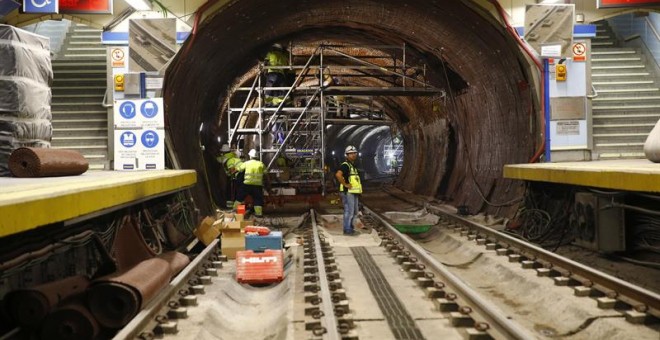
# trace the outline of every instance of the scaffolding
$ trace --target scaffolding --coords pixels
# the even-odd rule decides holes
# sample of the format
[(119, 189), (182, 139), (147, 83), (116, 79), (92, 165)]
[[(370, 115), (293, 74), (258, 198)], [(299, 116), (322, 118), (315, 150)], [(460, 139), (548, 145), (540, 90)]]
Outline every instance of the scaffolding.
[[(374, 109), (373, 105), (356, 105), (346, 98), (382, 96), (432, 96), (443, 95), (443, 91), (428, 84), (425, 65), (409, 66), (406, 62), (406, 45), (399, 46), (379, 45), (364, 46), (321, 44), (307, 55), (290, 56), (288, 66), (267, 66), (260, 62), (251, 87), (236, 87), (229, 95), (230, 103), (244, 101), (240, 108), (229, 105), (227, 115), (229, 144), (236, 144), (250, 136), (260, 159), (265, 163), (269, 173), (276, 173), (281, 182), (307, 192), (318, 190), (325, 194), (326, 167), (325, 160), (325, 127), (330, 124), (341, 125), (388, 125), (393, 124), (382, 110)], [(295, 74), (295, 79), (288, 87), (264, 87), (267, 71), (279, 69)], [(372, 87), (339, 85), (336, 79), (367, 77), (377, 79), (385, 86)], [(277, 106), (266, 105), (266, 91), (287, 91)], [(357, 50), (366, 48), (379, 53), (367, 55), (351, 55)], [(298, 65), (293, 60), (306, 60), (306, 64)]]

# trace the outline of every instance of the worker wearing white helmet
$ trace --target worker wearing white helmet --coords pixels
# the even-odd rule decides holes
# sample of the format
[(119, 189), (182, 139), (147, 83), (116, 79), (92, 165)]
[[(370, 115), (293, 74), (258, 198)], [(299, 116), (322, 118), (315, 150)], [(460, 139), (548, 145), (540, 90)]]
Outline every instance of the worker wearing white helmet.
[(345, 235), (356, 235), (353, 225), (354, 219), (358, 215), (359, 207), (359, 197), (362, 192), (362, 187), (358, 169), (355, 166), (355, 162), (358, 156), (358, 151), (354, 146), (350, 145), (346, 147), (345, 152), (346, 161), (342, 163), (340, 168), (335, 175), (340, 184), (339, 192), (342, 198), (344, 208), (343, 223), (343, 231)]
[(252, 197), (254, 204), (254, 211), (256, 217), (263, 217), (263, 210), (264, 196), (263, 198), (264, 183), (266, 184), (266, 188), (270, 191), (270, 182), (268, 177), (265, 173), (265, 167), (264, 163), (260, 161), (257, 151), (255, 149), (251, 149), (248, 154), (250, 158), (250, 160), (243, 163), (236, 169), (240, 172), (244, 172), (244, 180), (238, 195), (237, 199), (234, 204), (234, 209), (236, 209), (245, 199), (248, 195)]

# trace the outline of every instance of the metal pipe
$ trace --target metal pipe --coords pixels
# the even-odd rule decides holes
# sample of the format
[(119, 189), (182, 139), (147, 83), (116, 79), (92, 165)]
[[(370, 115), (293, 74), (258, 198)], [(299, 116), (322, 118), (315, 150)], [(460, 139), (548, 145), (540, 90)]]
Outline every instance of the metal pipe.
[(470, 304), (478, 308), (485, 313), (484, 317), (488, 319), (492, 326), (497, 325), (499, 331), (503, 333), (507, 338), (522, 339), (535, 339), (536, 337), (518, 324), (507, 318), (506, 314), (493, 304), (483, 298), (469, 286), (447, 269), (438, 261), (427, 253), (421, 246), (402, 234), (376, 213), (367, 207), (363, 206), (367, 213), (373, 216), (389, 229), (387, 230), (392, 233), (413, 252), (429, 266), (442, 275), (444, 282), (449, 285), (461, 295)]
[(544, 93), (544, 108), (545, 130), (545, 162), (551, 162), (551, 151), (550, 124), (550, 111), (551, 109), (550, 104), (549, 81), (549, 61), (546, 57), (543, 61), (543, 65), (544, 73), (543, 71), (544, 85), (545, 90)]
[[(322, 47), (320, 54), (320, 63), (321, 67), (320, 69), (321, 75), (320, 80), (320, 123), (317, 128), (320, 129), (321, 148), (320, 152), (321, 158), (321, 171), (322, 183), (325, 184), (325, 126), (326, 106), (324, 92), (324, 76), (323, 72), (324, 54), (323, 55), (324, 50)], [(325, 196), (326, 190), (325, 185), (322, 185), (322, 196)], [(331, 77), (333, 75), (327, 74)]]

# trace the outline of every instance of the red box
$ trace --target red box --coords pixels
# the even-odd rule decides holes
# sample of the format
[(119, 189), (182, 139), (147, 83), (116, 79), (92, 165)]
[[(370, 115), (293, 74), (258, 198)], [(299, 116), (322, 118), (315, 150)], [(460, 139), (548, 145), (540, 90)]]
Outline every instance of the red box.
[(269, 235), (271, 231), (268, 227), (262, 226), (247, 226), (245, 229), (245, 233), (248, 234), (257, 234), (261, 236)]
[(251, 250), (245, 251), (238, 251), (236, 254), (236, 278), (239, 283), (256, 284), (268, 284), (282, 281), (284, 276), (283, 269), (283, 255), (282, 250), (273, 250), (269, 249), (262, 253), (255, 253)]
[(245, 214), (245, 205), (239, 205), (238, 204), (236, 213), (239, 214)]

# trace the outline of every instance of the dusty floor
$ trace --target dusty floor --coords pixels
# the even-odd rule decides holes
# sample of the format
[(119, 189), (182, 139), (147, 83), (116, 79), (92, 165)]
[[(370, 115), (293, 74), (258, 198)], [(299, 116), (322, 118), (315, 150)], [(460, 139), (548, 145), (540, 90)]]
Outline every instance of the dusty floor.
[[(627, 262), (620, 260), (615, 257), (588, 250), (574, 245), (561, 246), (556, 253), (588, 266), (596, 268), (604, 272), (621, 279), (635, 284), (657, 293), (660, 293), (660, 269), (651, 268)], [(391, 210), (410, 211), (420, 208), (406, 202), (399, 200), (382, 190), (368, 192), (363, 195), (363, 202), (366, 202), (377, 211), (387, 211)], [(408, 199), (422, 202), (431, 200), (429, 198), (421, 197), (405, 193), (398, 191), (397, 195), (406, 195)]]

